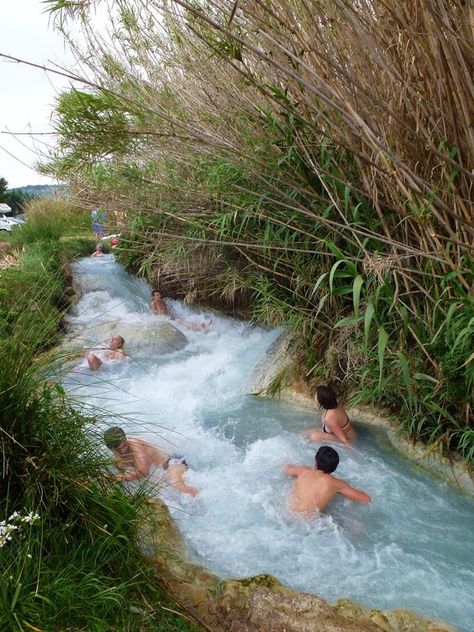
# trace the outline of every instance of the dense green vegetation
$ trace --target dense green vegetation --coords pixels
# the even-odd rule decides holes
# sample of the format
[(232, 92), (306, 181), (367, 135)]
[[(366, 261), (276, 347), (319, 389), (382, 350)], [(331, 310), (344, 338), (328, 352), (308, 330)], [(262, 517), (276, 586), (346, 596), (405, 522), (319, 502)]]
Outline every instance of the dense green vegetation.
[(59, 340), (61, 318), (68, 303), (67, 286), (69, 282), (67, 264), (73, 257), (91, 252), (94, 242), (82, 228), (89, 219), (60, 201), (36, 203), (29, 211), (27, 223), (12, 234), (17, 264), (0, 271), (0, 408), (1, 412), (0, 445), (2, 464), (0, 501), (0, 629), (6, 632), (35, 630), (104, 632), (108, 630), (132, 631), (163, 630), (188, 632), (197, 629), (187, 619), (166, 609), (177, 610), (158, 589), (149, 564), (137, 545), (140, 526), (146, 518), (145, 489), (133, 496), (126, 494), (118, 483), (108, 476), (109, 461), (100, 445), (100, 435), (94, 428), (96, 420), (90, 411), (86, 414), (71, 404), (54, 375), (65, 359), (50, 347)]
[[(301, 333), (304, 345), (299, 370), (312, 382), (327, 380), (351, 394), (352, 401), (382, 404), (397, 414), (401, 429), (441, 450), (455, 450), (474, 461), (473, 385), (474, 381), (473, 227), (474, 139), (472, 134), (474, 61), (468, 7), (459, 0), (389, 2), (321, 0), (317, 3), (206, 1), (116, 0), (109, 16), (113, 45), (92, 27), (94, 14), (87, 5), (51, 2), (59, 25), (89, 72), (87, 90), (75, 90), (59, 97), (56, 120), (60, 143), (45, 170), (66, 180), (84, 205), (100, 201), (128, 235), (122, 242), (121, 259), (167, 291), (229, 309), (243, 310), (262, 322), (287, 325)], [(78, 16), (85, 31), (88, 45), (81, 50), (69, 36), (68, 23)]]

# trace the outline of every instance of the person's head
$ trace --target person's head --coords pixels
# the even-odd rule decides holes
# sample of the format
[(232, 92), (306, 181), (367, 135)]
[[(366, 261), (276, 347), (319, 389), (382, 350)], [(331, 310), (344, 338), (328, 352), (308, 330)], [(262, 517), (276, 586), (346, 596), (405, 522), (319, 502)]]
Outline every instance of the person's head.
[(328, 410), (338, 408), (337, 397), (335, 391), (331, 388), (325, 385), (321, 385), (316, 388), (315, 398), (321, 407)]
[(115, 450), (119, 449), (122, 444), (126, 441), (126, 436), (124, 431), (119, 427), (112, 427), (107, 429), (104, 433), (103, 437), (105, 445), (111, 450)]
[(111, 239), (111, 243), (110, 241), (112, 247), (116, 247), (119, 243), (119, 239), (116, 237), (115, 237)]
[(152, 290), (151, 295), (152, 300), (157, 300), (161, 299), (161, 294), (159, 290)]
[(96, 246), (96, 250), (97, 252), (101, 252), (101, 254), (104, 250), (104, 247), (102, 243), (98, 243)]
[(337, 452), (332, 447), (328, 446), (321, 446), (318, 450), (315, 456), (316, 465), (316, 469), (320, 470), (326, 473), (330, 474), (335, 471), (339, 463), (339, 456)]
[(109, 341), (109, 348), (112, 350), (117, 350), (122, 348), (124, 344), (124, 339), (123, 337), (119, 335), (115, 335), (114, 337), (113, 335)]

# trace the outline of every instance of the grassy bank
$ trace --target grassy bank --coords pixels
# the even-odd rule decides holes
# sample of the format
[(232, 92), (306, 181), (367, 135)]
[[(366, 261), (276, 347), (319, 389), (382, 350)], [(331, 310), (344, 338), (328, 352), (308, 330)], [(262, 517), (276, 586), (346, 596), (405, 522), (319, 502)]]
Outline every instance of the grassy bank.
[(59, 383), (54, 380), (55, 366), (62, 361), (51, 349), (61, 336), (60, 322), (70, 297), (68, 263), (73, 257), (90, 253), (94, 245), (77, 210), (61, 202), (44, 203), (44, 207), (31, 207), (27, 224), (13, 232), (15, 265), (0, 271), (0, 408), (2, 416), (0, 446), (3, 466), (0, 481), (0, 629), (7, 631), (110, 631), (180, 630), (190, 632), (198, 629), (178, 613), (174, 614), (165, 608), (177, 609), (156, 586), (156, 580), (137, 544), (140, 525), (146, 517), (146, 500), (143, 494), (129, 496), (107, 475), (109, 463), (100, 445), (100, 438), (93, 428), (95, 421), (72, 406)]

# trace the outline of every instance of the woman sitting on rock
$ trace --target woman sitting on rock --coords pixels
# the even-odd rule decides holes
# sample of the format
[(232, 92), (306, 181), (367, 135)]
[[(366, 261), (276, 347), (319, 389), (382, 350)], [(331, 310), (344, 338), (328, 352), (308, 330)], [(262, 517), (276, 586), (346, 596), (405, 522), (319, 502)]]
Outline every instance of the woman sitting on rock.
[(303, 435), (307, 438), (313, 441), (322, 441), (333, 440), (341, 442), (348, 445), (356, 438), (356, 433), (352, 426), (349, 418), (343, 407), (338, 404), (335, 391), (331, 388), (324, 385), (316, 387), (315, 402), (324, 410), (321, 421), (322, 422), (321, 429), (311, 428), (303, 431)]

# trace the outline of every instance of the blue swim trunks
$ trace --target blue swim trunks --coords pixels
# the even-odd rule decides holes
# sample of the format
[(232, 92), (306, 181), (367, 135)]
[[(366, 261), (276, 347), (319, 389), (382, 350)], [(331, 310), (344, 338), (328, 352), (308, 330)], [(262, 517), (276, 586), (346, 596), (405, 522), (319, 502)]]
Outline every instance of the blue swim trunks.
[(163, 470), (167, 470), (170, 465), (179, 464), (183, 464), (187, 468), (189, 467), (186, 461), (184, 456), (176, 453), (170, 456), (166, 459), (162, 465)]

